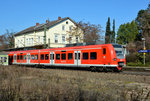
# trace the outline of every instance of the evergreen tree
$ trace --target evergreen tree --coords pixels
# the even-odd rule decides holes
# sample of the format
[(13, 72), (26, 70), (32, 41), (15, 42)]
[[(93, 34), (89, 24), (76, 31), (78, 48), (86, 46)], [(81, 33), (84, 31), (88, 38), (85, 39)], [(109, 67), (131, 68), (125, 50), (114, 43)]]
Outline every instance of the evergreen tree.
[(120, 25), (117, 33), (117, 42), (120, 44), (126, 44), (132, 42), (134, 42), (136, 38), (136, 37), (139, 33), (138, 26), (137, 22), (133, 20), (130, 24), (128, 21), (128, 23)]
[(111, 40), (112, 43), (115, 43), (115, 20), (113, 20), (113, 28)]
[(110, 37), (111, 39), (111, 35), (110, 24), (110, 17), (108, 17), (108, 20), (106, 26), (105, 38), (105, 42), (106, 44), (111, 42)]

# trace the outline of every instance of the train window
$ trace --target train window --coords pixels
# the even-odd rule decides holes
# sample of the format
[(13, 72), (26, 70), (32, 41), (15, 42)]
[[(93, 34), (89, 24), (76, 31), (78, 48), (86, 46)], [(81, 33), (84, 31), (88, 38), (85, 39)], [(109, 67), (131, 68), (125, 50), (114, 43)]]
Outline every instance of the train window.
[(54, 60), (54, 54), (50, 54), (50, 59), (53, 60)]
[(16, 55), (14, 55), (14, 60), (16, 60)]
[(45, 60), (49, 60), (49, 54), (45, 54)]
[(26, 60), (26, 55), (24, 55), (24, 60)]
[(44, 54), (41, 54), (41, 60), (44, 60)]
[(34, 55), (31, 55), (31, 60), (34, 60)]
[(35, 60), (38, 60), (38, 55), (35, 55)]
[(23, 60), (23, 56), (21, 54), (20, 56), (20, 60)]
[(3, 57), (1, 57), (1, 61), (3, 64)]
[(106, 48), (103, 48), (103, 54), (106, 54)]
[(56, 60), (60, 60), (60, 54), (56, 54)]
[(19, 60), (19, 55), (17, 55), (17, 60)]
[(75, 59), (77, 59), (77, 53), (75, 53)]
[(7, 57), (4, 57), (4, 62), (7, 62)]
[(95, 52), (91, 52), (90, 55), (90, 59), (97, 59), (97, 53)]
[(62, 53), (61, 55), (61, 59), (64, 60), (66, 60), (66, 53)]
[(73, 58), (73, 54), (72, 53), (68, 53), (68, 60), (72, 60)]
[(78, 59), (80, 59), (80, 53), (78, 53)]
[(89, 54), (87, 53), (83, 53), (83, 59), (86, 59), (84, 60), (88, 59)]

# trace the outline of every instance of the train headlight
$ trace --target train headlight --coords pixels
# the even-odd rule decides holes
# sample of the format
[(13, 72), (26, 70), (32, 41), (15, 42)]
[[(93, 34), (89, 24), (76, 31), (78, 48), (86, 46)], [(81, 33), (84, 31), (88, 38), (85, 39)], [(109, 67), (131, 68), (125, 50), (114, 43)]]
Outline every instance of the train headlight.
[(115, 58), (112, 60), (116, 61), (118, 59)]

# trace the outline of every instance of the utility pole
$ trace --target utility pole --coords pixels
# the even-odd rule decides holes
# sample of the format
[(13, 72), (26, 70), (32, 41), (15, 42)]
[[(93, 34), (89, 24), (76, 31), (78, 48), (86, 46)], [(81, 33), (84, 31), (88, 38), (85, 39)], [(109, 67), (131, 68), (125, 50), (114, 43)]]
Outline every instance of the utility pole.
[[(145, 38), (142, 38), (144, 50), (146, 50), (145, 43)], [(144, 60), (143, 58), (144, 66), (145, 64), (145, 54), (147, 53), (143, 53)]]
[(46, 47), (46, 33), (47, 27), (46, 29), (46, 24), (44, 24), (44, 50)]

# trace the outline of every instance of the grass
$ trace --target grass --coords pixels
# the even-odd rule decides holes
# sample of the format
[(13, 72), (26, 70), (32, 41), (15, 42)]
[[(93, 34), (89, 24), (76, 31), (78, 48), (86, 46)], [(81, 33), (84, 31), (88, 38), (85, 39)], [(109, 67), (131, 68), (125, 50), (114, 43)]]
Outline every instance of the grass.
[(15, 66), (0, 66), (0, 97), (1, 101), (124, 101), (128, 100), (131, 101), (150, 100), (150, 76), (145, 76), (125, 75), (117, 73), (101, 73), (85, 71), (70, 70), (56, 69), (45, 69), (31, 68)]

